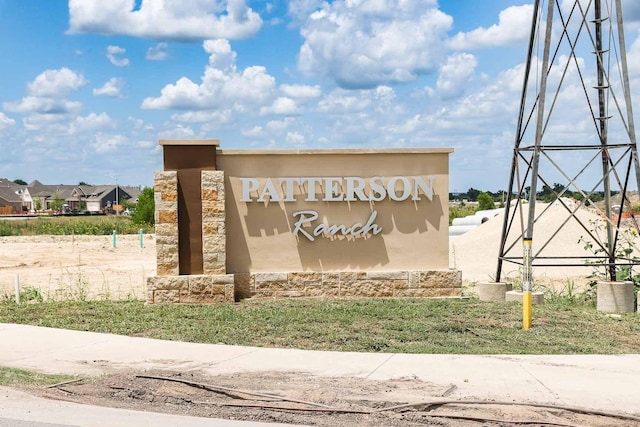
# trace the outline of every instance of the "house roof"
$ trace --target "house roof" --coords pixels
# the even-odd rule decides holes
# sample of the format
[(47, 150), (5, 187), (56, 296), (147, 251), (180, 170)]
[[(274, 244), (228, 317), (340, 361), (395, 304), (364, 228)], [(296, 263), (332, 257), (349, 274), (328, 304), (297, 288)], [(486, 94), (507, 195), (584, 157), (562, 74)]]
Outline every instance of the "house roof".
[(16, 193), (14, 189), (6, 187), (0, 187), (0, 199), (1, 199), (9, 203), (21, 203), (22, 199), (20, 195)]

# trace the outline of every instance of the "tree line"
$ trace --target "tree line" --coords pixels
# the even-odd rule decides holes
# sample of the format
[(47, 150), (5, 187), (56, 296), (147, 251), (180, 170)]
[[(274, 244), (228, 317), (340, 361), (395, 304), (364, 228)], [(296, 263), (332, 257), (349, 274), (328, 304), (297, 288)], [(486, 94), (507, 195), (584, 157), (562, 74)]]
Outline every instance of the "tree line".
[[(478, 190), (472, 187), (465, 192), (457, 193), (449, 193), (449, 200), (454, 201), (460, 201), (479, 202), (480, 196), (483, 193), (491, 197), (494, 202), (499, 204), (505, 202), (507, 198), (507, 192), (503, 190), (495, 192)], [(555, 183), (551, 186), (543, 185), (541, 190), (536, 193), (536, 200), (544, 202), (550, 202), (556, 199), (559, 194), (562, 194), (562, 197), (566, 197), (581, 201), (584, 199), (583, 193), (566, 190), (562, 184)], [(598, 191), (592, 193), (589, 198), (590, 204), (604, 200), (604, 192)], [(524, 199), (529, 199), (530, 187), (527, 186), (523, 195)], [(620, 193), (618, 192), (612, 192), (612, 195)]]

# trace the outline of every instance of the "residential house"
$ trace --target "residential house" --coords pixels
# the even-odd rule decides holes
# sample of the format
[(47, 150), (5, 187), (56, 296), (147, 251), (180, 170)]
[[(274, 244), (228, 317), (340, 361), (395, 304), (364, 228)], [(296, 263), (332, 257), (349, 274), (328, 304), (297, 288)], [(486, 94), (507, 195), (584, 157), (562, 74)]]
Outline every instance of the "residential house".
[(0, 187), (0, 214), (14, 214), (22, 212), (22, 198), (15, 188), (5, 187)]
[(4, 178), (0, 178), (0, 208), (6, 207), (5, 211), (18, 212), (27, 212), (51, 210), (57, 200), (66, 209), (70, 210), (87, 211), (93, 213), (101, 213), (110, 210), (113, 205), (121, 205), (122, 201), (129, 200), (133, 203), (137, 203), (137, 198), (141, 191), (140, 187), (108, 185), (47, 185), (35, 180), (26, 186), (16, 184)]

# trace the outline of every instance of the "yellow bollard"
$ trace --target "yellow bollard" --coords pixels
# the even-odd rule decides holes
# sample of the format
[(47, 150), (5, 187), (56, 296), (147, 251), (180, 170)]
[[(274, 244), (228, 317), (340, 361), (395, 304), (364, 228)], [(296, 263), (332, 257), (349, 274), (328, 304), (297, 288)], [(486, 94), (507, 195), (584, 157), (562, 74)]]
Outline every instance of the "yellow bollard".
[(532, 238), (524, 238), (523, 241), (523, 312), (523, 329), (526, 330), (530, 329), (532, 322), (532, 268), (531, 264), (532, 262), (531, 258), (532, 254)]

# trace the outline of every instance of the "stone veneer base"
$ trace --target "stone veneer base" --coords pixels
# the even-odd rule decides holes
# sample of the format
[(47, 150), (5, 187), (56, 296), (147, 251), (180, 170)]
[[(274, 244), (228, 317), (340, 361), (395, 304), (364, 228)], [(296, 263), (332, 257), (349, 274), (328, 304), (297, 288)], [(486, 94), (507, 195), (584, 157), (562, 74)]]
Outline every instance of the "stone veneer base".
[(413, 297), (428, 298), (461, 297), (462, 280), (461, 272), (457, 270), (433, 270), (431, 271), (392, 271), (370, 272), (353, 271), (321, 273), (313, 272), (244, 273), (221, 275), (162, 276), (150, 277), (147, 282), (147, 303), (212, 303), (231, 302), (247, 298), (263, 298), (276, 299), (302, 297)]

